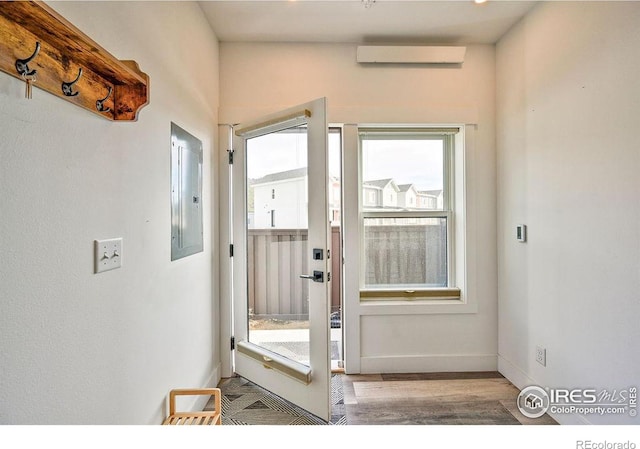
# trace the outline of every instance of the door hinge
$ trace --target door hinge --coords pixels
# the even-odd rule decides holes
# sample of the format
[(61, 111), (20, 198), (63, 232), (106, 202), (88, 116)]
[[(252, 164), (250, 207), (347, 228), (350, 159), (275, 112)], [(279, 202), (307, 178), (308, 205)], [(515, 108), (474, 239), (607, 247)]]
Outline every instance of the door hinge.
[(331, 273), (329, 272), (327, 272), (327, 282), (331, 281)]
[(230, 257), (234, 257), (234, 245), (232, 244), (231, 243), (229, 248), (230, 252)]
[(235, 337), (231, 337), (230, 342), (230, 344), (231, 350), (235, 350)]
[(233, 160), (234, 150), (228, 150), (228, 162), (231, 166), (233, 164)]

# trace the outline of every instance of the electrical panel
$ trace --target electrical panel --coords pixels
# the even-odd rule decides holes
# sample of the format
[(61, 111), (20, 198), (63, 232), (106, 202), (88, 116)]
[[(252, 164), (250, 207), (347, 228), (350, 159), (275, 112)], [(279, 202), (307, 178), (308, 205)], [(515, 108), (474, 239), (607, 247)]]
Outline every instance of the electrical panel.
[(203, 251), (203, 217), (202, 184), (203, 149), (201, 141), (174, 123), (171, 123), (171, 207), (172, 215), (171, 238), (171, 260), (179, 259)]

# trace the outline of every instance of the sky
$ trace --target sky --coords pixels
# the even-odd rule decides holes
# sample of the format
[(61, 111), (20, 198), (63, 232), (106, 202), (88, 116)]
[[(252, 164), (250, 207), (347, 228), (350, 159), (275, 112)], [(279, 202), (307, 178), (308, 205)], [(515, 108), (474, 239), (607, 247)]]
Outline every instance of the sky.
[[(371, 180), (393, 178), (397, 184), (415, 184), (418, 190), (433, 190), (442, 189), (443, 181), (442, 165), (443, 161), (442, 140), (412, 140), (366, 139), (363, 142), (363, 180)], [(298, 132), (281, 132), (250, 139), (247, 146), (247, 172), (248, 178), (256, 179), (269, 174), (307, 166), (307, 149), (306, 134)], [(328, 141), (330, 175), (340, 178), (340, 133), (330, 133)]]
[(417, 190), (441, 190), (443, 185), (443, 144), (441, 140), (420, 140), (364, 139), (362, 145), (362, 160), (363, 180), (367, 181), (372, 180), (392, 178), (398, 185), (405, 184), (414, 184)]

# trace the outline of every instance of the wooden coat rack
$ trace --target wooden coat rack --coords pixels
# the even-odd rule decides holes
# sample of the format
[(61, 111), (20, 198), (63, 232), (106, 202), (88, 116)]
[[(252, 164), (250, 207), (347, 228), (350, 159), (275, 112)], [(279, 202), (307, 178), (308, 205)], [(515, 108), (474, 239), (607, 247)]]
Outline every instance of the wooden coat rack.
[(40, 1), (0, 1), (0, 70), (25, 81), (28, 99), (32, 86), (37, 87), (110, 120), (121, 121), (137, 121), (138, 111), (148, 103), (149, 77), (140, 70), (136, 62), (118, 60), (48, 6)]

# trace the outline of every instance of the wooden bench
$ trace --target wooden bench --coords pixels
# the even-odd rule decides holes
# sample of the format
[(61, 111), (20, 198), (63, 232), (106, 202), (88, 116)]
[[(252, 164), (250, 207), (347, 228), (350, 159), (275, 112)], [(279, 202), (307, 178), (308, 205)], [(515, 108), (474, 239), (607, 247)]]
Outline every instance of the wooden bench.
[[(165, 425), (221, 425), (221, 390), (218, 388), (205, 388), (201, 389), (175, 389), (170, 391), (169, 402), (169, 415), (162, 424)], [(214, 411), (184, 412), (176, 412), (175, 400), (178, 395), (201, 395), (214, 396)]]

